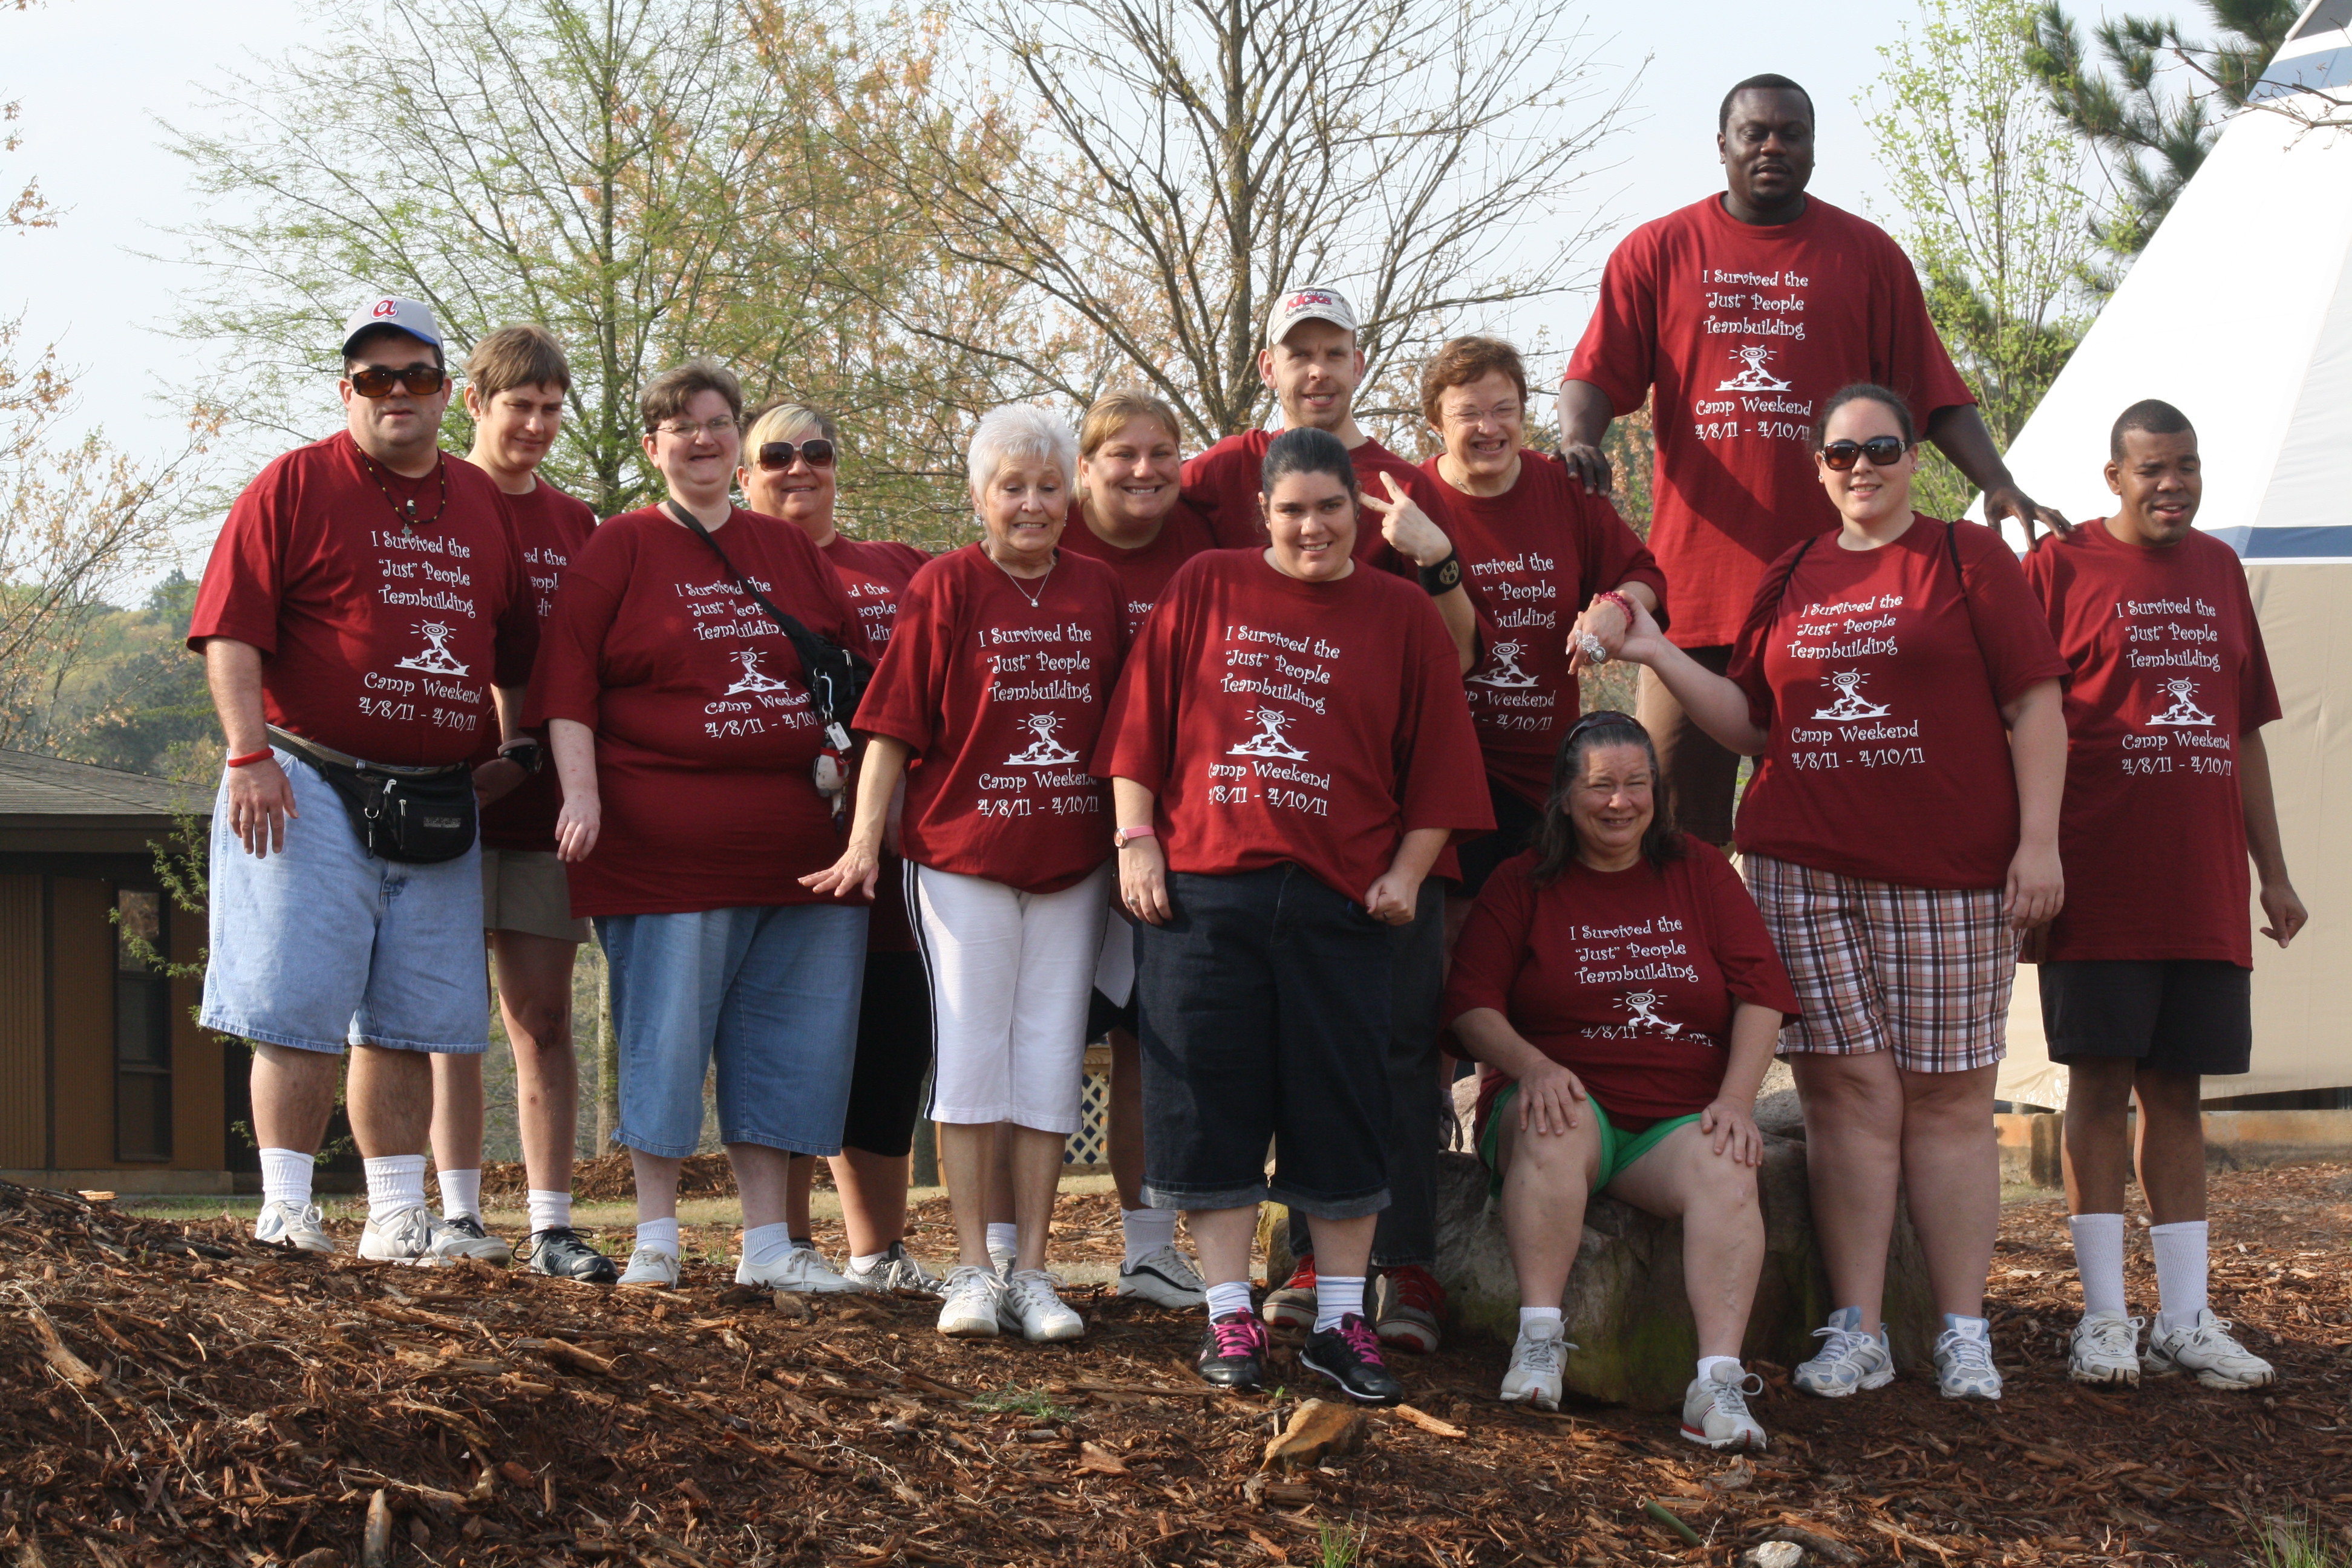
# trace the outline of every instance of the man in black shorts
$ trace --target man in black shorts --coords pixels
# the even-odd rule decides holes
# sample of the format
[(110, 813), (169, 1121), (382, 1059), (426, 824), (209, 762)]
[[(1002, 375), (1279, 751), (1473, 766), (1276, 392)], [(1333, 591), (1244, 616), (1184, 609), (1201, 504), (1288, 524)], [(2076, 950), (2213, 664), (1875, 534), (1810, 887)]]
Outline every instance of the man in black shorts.
[(2285, 870), (2261, 726), (2281, 713), (2242, 565), (2228, 545), (2192, 528), (2202, 489), (2195, 431), (2179, 409), (2151, 399), (2128, 407), (2115, 424), (2105, 477), (2119, 501), (2113, 515), (2039, 542), (2025, 566), (2074, 673), (2065, 708), (2071, 743), (2060, 837), (2067, 903), (2051, 928), (2039, 977), (2050, 1056), (2070, 1073), (2063, 1131), (2064, 1174), (2085, 1310), (2071, 1339), (2069, 1375), (2090, 1385), (2137, 1385), (2142, 1370), (2137, 1319), (2125, 1315), (2125, 1185), (2134, 1165), (2126, 1113), (2138, 1101), (2137, 1170), (2148, 1210), (2160, 1304), (2145, 1348), (2148, 1370), (2189, 1373), (2209, 1389), (2253, 1390), (2273, 1381), (2273, 1366), (2244, 1348), (2208, 1307), (2201, 1079), (2247, 1072), (2252, 1050), (2248, 858), (2258, 874), (2265, 934), (2284, 948), (2307, 919)]

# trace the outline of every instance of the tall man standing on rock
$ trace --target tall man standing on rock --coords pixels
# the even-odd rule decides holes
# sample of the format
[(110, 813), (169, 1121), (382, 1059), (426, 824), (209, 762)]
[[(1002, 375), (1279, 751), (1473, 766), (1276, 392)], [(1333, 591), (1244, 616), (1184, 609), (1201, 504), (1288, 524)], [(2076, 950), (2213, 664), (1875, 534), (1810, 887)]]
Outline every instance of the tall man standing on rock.
[[(1351, 303), (1333, 288), (1308, 286), (1292, 289), (1276, 302), (1257, 363), (1261, 377), (1276, 396), (1286, 428), (1310, 426), (1330, 431), (1347, 448), (1370, 516), (1358, 531), (1353, 554), (1359, 563), (1400, 575), (1417, 576), (1445, 622), (1465, 675), (1479, 658), (1476, 617), (1453, 544), (1443, 486), (1362, 431), (1352, 416), (1352, 399), (1367, 366)], [(1450, 847), (1422, 886), (1413, 920), (1397, 931), (1392, 964), (1392, 1027), (1388, 1063), (1392, 1115), (1387, 1143), (1390, 1206), (1381, 1215), (1371, 1257), (1381, 1277), (1367, 1315), (1384, 1342), (1418, 1352), (1437, 1350), (1445, 1297), (1435, 1279), (1435, 1173), (1447, 1105), (1440, 1092), (1439, 1016), (1444, 965), (1444, 880), (1460, 873)], [(1264, 548), (1267, 542), (1259, 504), (1261, 466), (1275, 433), (1262, 429), (1229, 436), (1183, 465), (1181, 497), (1210, 522), (1221, 549)], [(1265, 1300), (1267, 1321), (1307, 1330), (1336, 1323), (1363, 1280), (1333, 1279), (1331, 1292), (1320, 1291), (1305, 1217), (1293, 1214), (1289, 1235), (1297, 1267)]]
[(335, 1102), (339, 1057), (351, 1050), (347, 1111), (365, 1167), (370, 1207), (360, 1256), (411, 1263), (507, 1256), (507, 1244), (450, 1229), (425, 1206), (423, 1173), (434, 1097), (429, 1053), (482, 1053), (488, 1043), (475, 795), (491, 799), (522, 782), (525, 767), (493, 752), (512, 738), (537, 642), (536, 606), (500, 491), (484, 472), (442, 454), (436, 442), (450, 393), (440, 333), (430, 309), (415, 300), (379, 297), (361, 305), (342, 332), (344, 431), (274, 459), (237, 499), (205, 570), (188, 637), (205, 663), (229, 755), (214, 812), (210, 860), (210, 952), (200, 1023), (252, 1043), (251, 1099), (264, 1186), (257, 1238), (323, 1253), (334, 1248), (310, 1200), (311, 1167)]
[(2264, 934), (2284, 948), (2308, 919), (2284, 864), (2262, 727), (2281, 712), (2242, 566), (2230, 546), (2192, 528), (2202, 493), (2196, 431), (2172, 405), (2150, 399), (2127, 407), (2114, 425), (2105, 481), (2119, 500), (2114, 514), (2035, 548), (2024, 566), (2073, 673), (2064, 708), (2071, 746), (2059, 834), (2067, 895), (2039, 969), (2048, 1054), (2069, 1069), (2063, 1145), (2065, 1184), (2085, 1311), (2071, 1335), (2069, 1375), (2085, 1384), (2137, 1385), (2139, 1319), (2125, 1315), (2125, 1185), (2135, 1163), (2128, 1112), (2137, 1100), (2137, 1166), (2148, 1213), (2160, 1303), (2146, 1345), (2149, 1369), (2189, 1373), (2207, 1388), (2246, 1391), (2271, 1384), (2274, 1369), (2242, 1346), (2209, 1308), (2201, 1078), (2247, 1072), (2252, 1049), (2249, 857), (2257, 874)]
[[(1918, 426), (1984, 494), (1988, 522), (2011, 517), (2063, 531), (2065, 521), (2020, 491), (1929, 319), (1912, 262), (1883, 229), (1805, 194), (1814, 158), (1814, 113), (1809, 94), (1788, 78), (1762, 74), (1737, 84), (1721, 102), (1717, 143), (1727, 189), (1637, 228), (1609, 258), (1594, 314), (1567, 371), (1558, 403), (1564, 456), (1592, 494), (1611, 489), (1611, 465), (1601, 446), (1610, 422), (1652, 400), (1656, 454), (1650, 548), (1666, 574), (1675, 612), (1671, 638), (1707, 668), (1722, 673), (1767, 565), (1789, 547), (1839, 523), (1816, 476), (1807, 434), (1821, 400), (1853, 382), (1885, 385), (1906, 396)], [(1738, 759), (1688, 721), (1665, 688), (1645, 671), (1637, 714), (1654, 739), (1682, 828), (1714, 844), (1729, 843)]]

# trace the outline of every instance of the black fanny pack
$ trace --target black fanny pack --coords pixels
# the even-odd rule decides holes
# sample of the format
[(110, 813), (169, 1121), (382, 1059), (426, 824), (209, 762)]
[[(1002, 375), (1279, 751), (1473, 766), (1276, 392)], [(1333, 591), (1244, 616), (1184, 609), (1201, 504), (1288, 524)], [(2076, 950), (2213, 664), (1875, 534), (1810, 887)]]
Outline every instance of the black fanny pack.
[(312, 765), (341, 798), (355, 834), (369, 855), (398, 863), (430, 864), (456, 859), (474, 846), (478, 833), (478, 802), (469, 768), (462, 763), (436, 768), (398, 767), (366, 763), (270, 726), (270, 739)]

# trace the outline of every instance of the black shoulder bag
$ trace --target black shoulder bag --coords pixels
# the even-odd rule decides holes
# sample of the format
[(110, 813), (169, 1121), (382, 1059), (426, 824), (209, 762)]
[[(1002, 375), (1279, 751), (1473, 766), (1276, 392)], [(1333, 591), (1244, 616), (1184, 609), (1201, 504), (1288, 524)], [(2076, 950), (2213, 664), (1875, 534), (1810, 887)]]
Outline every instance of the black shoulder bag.
[(815, 781), (819, 792), (838, 804), (844, 786), (843, 771), (853, 746), (848, 728), (875, 668), (871, 660), (814, 632), (761, 595), (736, 567), (707, 527), (674, 500), (663, 503), (671, 517), (703, 540), (735, 583), (775, 622), (793, 646), (829, 750), (818, 759)]

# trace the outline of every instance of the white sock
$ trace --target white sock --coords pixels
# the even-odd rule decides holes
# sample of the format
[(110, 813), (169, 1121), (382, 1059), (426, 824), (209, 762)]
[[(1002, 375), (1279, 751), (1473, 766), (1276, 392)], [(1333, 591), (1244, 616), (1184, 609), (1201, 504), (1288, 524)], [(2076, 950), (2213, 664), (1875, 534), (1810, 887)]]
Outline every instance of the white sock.
[(1137, 1209), (1121, 1209), (1121, 1220), (1125, 1249), (1124, 1268), (1132, 1268), (1156, 1251), (1173, 1247), (1177, 1211), (1172, 1209), (1144, 1208)]
[(890, 1257), (887, 1248), (880, 1252), (869, 1255), (854, 1255), (850, 1260), (850, 1266), (855, 1271), (863, 1272), (877, 1268)]
[(1017, 1252), (1017, 1225), (1013, 1222), (990, 1222), (987, 1226), (986, 1244), (991, 1255)]
[(1740, 1375), (1740, 1363), (1738, 1357), (1716, 1356), (1702, 1356), (1696, 1361), (1696, 1376), (1699, 1381), (1705, 1382), (1709, 1379), (1712, 1369), (1718, 1365), (1727, 1366), (1732, 1369), (1734, 1379)]
[(425, 1205), (425, 1182), (426, 1157), (422, 1154), (367, 1158), (362, 1161), (370, 1206), (369, 1220), (380, 1226), (405, 1209)]
[(746, 1265), (756, 1268), (779, 1262), (795, 1249), (798, 1244), (792, 1237), (790, 1224), (777, 1223), (753, 1227), (746, 1227), (741, 1234), (742, 1260)]
[(441, 1196), (443, 1217), (448, 1219), (469, 1215), (478, 1220), (481, 1216), (479, 1203), (481, 1174), (479, 1169), (467, 1170), (442, 1170), (437, 1174), (437, 1184)]
[(678, 1220), (674, 1217), (640, 1222), (635, 1226), (635, 1243), (638, 1247), (649, 1247), (666, 1252), (674, 1258), (679, 1257), (681, 1252)]
[(1252, 1310), (1251, 1286), (1247, 1279), (1207, 1286), (1206, 1291), (1206, 1310), (1211, 1321), (1234, 1312), (1248, 1313)]
[(572, 1227), (573, 1195), (568, 1191), (530, 1189), (527, 1193), (530, 1231), (534, 1234), (551, 1229)]
[(1564, 1331), (1562, 1309), (1559, 1307), (1542, 1308), (1523, 1307), (1518, 1310), (1518, 1330), (1523, 1336), (1532, 1325), (1549, 1322), (1555, 1331), (1555, 1337), (1562, 1337)]
[(291, 1149), (262, 1148), (259, 1152), (264, 1205), (287, 1201), (299, 1208), (310, 1205), (315, 1164), (311, 1155)]
[(1986, 1318), (1948, 1313), (1942, 1316), (1944, 1331), (1956, 1332), (1965, 1337), (1990, 1343), (1990, 1321)]
[(1366, 1282), (1366, 1277), (1339, 1277), (1318, 1273), (1318, 1312), (1314, 1331), (1322, 1332), (1336, 1330), (1347, 1314), (1361, 1315)]
[(2126, 1303), (2124, 1277), (2125, 1216), (2120, 1214), (2074, 1215), (2070, 1220), (2085, 1315), (2097, 1311), (2124, 1315)]
[(2192, 1327), (2200, 1312), (2208, 1306), (2209, 1223), (2202, 1220), (2152, 1226), (2148, 1233), (2154, 1255), (2159, 1295), (2158, 1333)]

